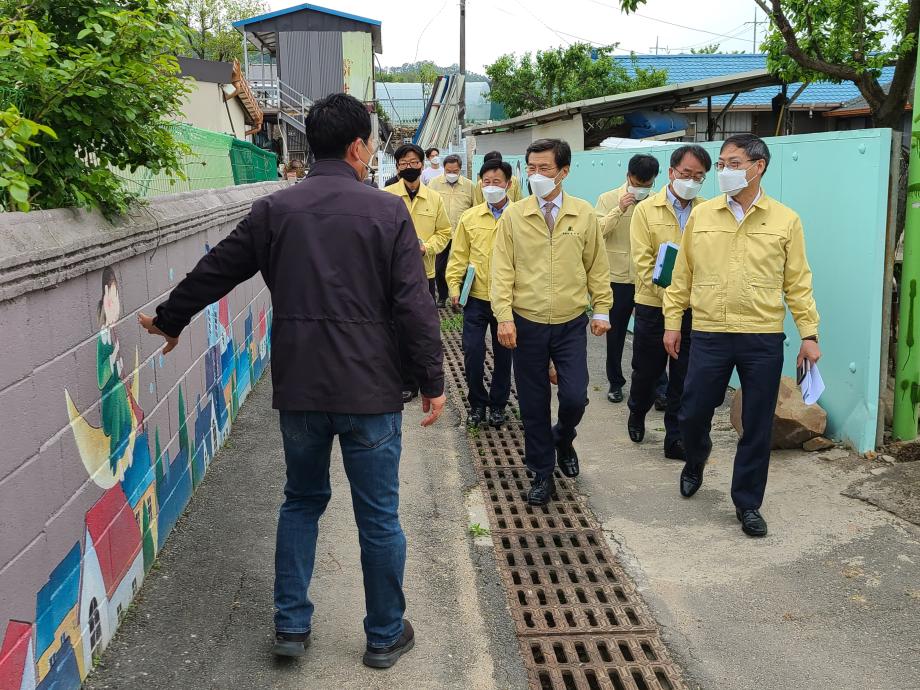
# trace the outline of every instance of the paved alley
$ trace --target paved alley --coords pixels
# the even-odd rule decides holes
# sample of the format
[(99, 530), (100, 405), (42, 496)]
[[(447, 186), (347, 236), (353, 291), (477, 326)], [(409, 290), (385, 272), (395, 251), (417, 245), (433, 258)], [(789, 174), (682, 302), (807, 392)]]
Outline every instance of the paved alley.
[[(917, 690), (920, 677), (920, 527), (841, 493), (877, 465), (837, 449), (821, 453), (781, 452), (774, 456), (764, 513), (771, 531), (765, 540), (750, 540), (741, 533), (727, 495), (735, 437), (724, 406), (714, 422), (715, 452), (700, 493), (688, 502), (676, 493), (680, 464), (662, 459), (659, 447), (663, 434), (660, 412), (649, 414), (647, 442), (637, 448), (626, 438), (626, 405), (613, 406), (605, 400), (603, 340), (590, 338), (591, 402), (576, 443), (583, 465), (578, 484), (628, 574), (633, 577), (689, 687), (717, 690), (859, 688)], [(389, 672), (374, 672), (361, 666), (363, 605), (357, 545), (343, 471), (334, 458), (334, 498), (323, 521), (313, 591), (317, 606), (314, 644), (303, 661), (283, 665), (269, 657), (274, 530), (283, 477), (279, 434), (267, 381), (260, 383), (239, 417), (228, 447), (221, 452), (119, 632), (86, 686), (90, 688), (469, 688), (525, 688), (526, 678), (489, 538), (470, 539), (468, 524), (486, 521), (477, 498), (469, 447), (454, 409), (432, 429), (422, 431), (416, 404), (405, 413), (402, 515), (409, 542), (407, 571), (408, 615), (419, 631), (417, 648)]]
[(229, 442), (216, 459), (122, 625), (85, 687), (91, 690), (141, 688), (148, 690), (258, 689), (297, 690), (412, 688), (496, 689), (524, 687), (517, 643), (489, 550), (471, 550), (463, 489), (474, 484), (468, 462), (458, 458), (458, 449), (467, 447), (454, 412), (448, 410), (436, 426), (422, 430), (420, 404), (414, 402), (404, 413), (401, 518), (409, 542), (406, 572), (407, 616), (417, 629), (416, 648), (389, 671), (373, 671), (360, 664), (365, 642), (362, 625), (364, 607), (357, 534), (337, 443), (332, 460), (333, 498), (321, 522), (315, 575), (310, 592), (316, 606), (313, 643), (305, 658), (285, 663), (271, 657), (273, 562), (277, 511), (282, 499), (284, 467), (276, 412), (271, 409), (271, 384), (266, 375), (241, 410)]

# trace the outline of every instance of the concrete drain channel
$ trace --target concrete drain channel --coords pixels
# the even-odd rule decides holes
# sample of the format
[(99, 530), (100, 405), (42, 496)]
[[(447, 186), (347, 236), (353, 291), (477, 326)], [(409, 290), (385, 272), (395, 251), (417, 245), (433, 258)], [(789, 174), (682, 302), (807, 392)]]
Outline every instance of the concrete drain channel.
[[(517, 417), (517, 398), (513, 388), (508, 425), (500, 429), (484, 428), (468, 434), (473, 461), (485, 501), (497, 562), (532, 690), (686, 690), (686, 686), (661, 639), (658, 628), (635, 587), (615, 558), (597, 521), (575, 489), (574, 482), (556, 472), (557, 498), (544, 508), (527, 505), (526, 495), (530, 482), (524, 462), (523, 428)], [(453, 402), (465, 413), (467, 405), (460, 330), (443, 330), (445, 372)], [(491, 352), (486, 362), (486, 379), (492, 374)], [(442, 324), (453, 315), (442, 310)]]

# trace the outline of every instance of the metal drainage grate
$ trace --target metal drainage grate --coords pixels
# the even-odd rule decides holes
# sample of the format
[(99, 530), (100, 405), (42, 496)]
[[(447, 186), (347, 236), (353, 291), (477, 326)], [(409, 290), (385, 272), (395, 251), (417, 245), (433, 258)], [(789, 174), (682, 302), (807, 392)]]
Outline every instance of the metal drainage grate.
[[(657, 625), (607, 544), (604, 534), (571, 480), (556, 472), (556, 495), (549, 505), (535, 508), (525, 502), (531, 479), (524, 463), (523, 428), (514, 415), (503, 429), (479, 428), (468, 432), (473, 461), (485, 499), (497, 561), (519, 639), (532, 690), (687, 690), (677, 667), (673, 664), (658, 632)], [(444, 331), (445, 368), (452, 398), (458, 409), (466, 410), (466, 390), (460, 331)], [(486, 380), (490, 380), (492, 369), (491, 350), (487, 350)], [(518, 400), (513, 396), (512, 412)]]

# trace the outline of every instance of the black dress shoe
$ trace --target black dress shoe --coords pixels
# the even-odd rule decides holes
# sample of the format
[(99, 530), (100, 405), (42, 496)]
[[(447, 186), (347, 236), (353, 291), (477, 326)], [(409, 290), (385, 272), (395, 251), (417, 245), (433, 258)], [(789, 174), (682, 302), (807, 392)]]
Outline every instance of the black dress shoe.
[(640, 443), (643, 441), (645, 434), (645, 421), (644, 417), (632, 412), (630, 412), (627, 423), (628, 434), (631, 440), (636, 443)]
[(667, 407), (667, 400), (666, 396), (659, 396), (655, 398), (654, 407), (656, 411), (662, 412), (666, 411)]
[(486, 410), (482, 407), (472, 408), (467, 419), (467, 427), (478, 427), (482, 425), (486, 418)]
[(622, 403), (624, 399), (623, 393), (621, 387), (611, 387), (608, 392), (607, 397), (608, 401), (612, 403)]
[(751, 537), (765, 537), (767, 534), (767, 523), (758, 510), (752, 509), (748, 509), (744, 510), (736, 509), (736, 517), (741, 523), (742, 529), (744, 533)]
[(687, 498), (692, 497), (698, 490), (702, 484), (703, 478), (703, 467), (692, 467), (689, 465), (685, 465), (680, 476), (680, 491), (681, 495)]
[(554, 481), (551, 473), (543, 477), (537, 475), (532, 481), (532, 485), (527, 497), (528, 504), (535, 506), (540, 506), (547, 505), (550, 501), (554, 492)]
[(412, 401), (418, 395), (418, 391), (408, 390), (402, 390), (402, 403), (406, 404)]
[(392, 667), (398, 660), (401, 656), (411, 650), (414, 646), (414, 631), (410, 622), (403, 619), (404, 629), (403, 633), (397, 642), (385, 648), (373, 648), (368, 646), (362, 660), (365, 665), (372, 668), (384, 669)]
[(666, 458), (676, 460), (685, 460), (685, 450), (682, 441), (679, 439), (666, 446), (665, 445), (664, 454)]
[(506, 414), (504, 408), (491, 408), (489, 416), (489, 424), (495, 428), (499, 428), (506, 423)]
[(577, 454), (571, 444), (556, 447), (557, 462), (562, 472), (566, 477), (573, 478), (578, 476), (579, 472), (579, 463)]
[(302, 633), (288, 633), (276, 632), (275, 641), (270, 652), (277, 656), (290, 657), (302, 657), (306, 652), (306, 648), (310, 646), (311, 639), (310, 632)]

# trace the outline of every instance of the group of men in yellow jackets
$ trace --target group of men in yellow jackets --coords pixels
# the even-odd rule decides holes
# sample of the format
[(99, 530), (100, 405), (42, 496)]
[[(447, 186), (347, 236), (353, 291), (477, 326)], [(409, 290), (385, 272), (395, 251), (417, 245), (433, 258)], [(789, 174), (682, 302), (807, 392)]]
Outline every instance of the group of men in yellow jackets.
[[(671, 154), (667, 185), (654, 191), (659, 162), (645, 153), (632, 158), (623, 185), (601, 196), (595, 207), (562, 191), (571, 166), (571, 150), (563, 140), (536, 140), (525, 153), (530, 196), (515, 203), (520, 190), (509, 166), (496, 151), (486, 156), (478, 185), (459, 176), (460, 160), (444, 159), (445, 176), (433, 179), (428, 190), (418, 183), (424, 153), (408, 145), (395, 152), (400, 179), (386, 190), (404, 197), (415, 224), (433, 296), (437, 256), (454, 240), (444, 268), (447, 293), (456, 306), (470, 265), (474, 275), (464, 309), (464, 356), (470, 392), (470, 423), (504, 423), (512, 360), (525, 435), (525, 461), (533, 476), (528, 501), (541, 506), (553, 499), (555, 466), (571, 478), (580, 472), (573, 442), (587, 403), (587, 330), (597, 337), (608, 333), (608, 400), (620, 402), (625, 381), (619, 366), (629, 318), (635, 318), (627, 432), (636, 444), (644, 440), (646, 415), (655, 401), (657, 384), (665, 370), (669, 370), (664, 455), (684, 462), (678, 490), (688, 499), (698, 491), (712, 446), (709, 433), (714, 410), (722, 403), (732, 371), (737, 369), (744, 392), (742, 419), (744, 432), (738, 444), (731, 493), (743, 531), (750, 536), (765, 536), (768, 528), (760, 510), (766, 486), (773, 418), (783, 361), (785, 312), (788, 305), (802, 340), (797, 363), (815, 363), (821, 355), (817, 342), (818, 319), (800, 219), (793, 211), (765, 195), (759, 184), (771, 161), (767, 145), (755, 135), (736, 135), (724, 141), (717, 164), (720, 195), (706, 202), (698, 194), (713, 162), (703, 147), (683, 145)], [(486, 328), (492, 329), (495, 370), (488, 394), (483, 384)], [(551, 422), (549, 367), (556, 368), (559, 405), (557, 424)], [(661, 266), (668, 244), (678, 252), (671, 275)]]

